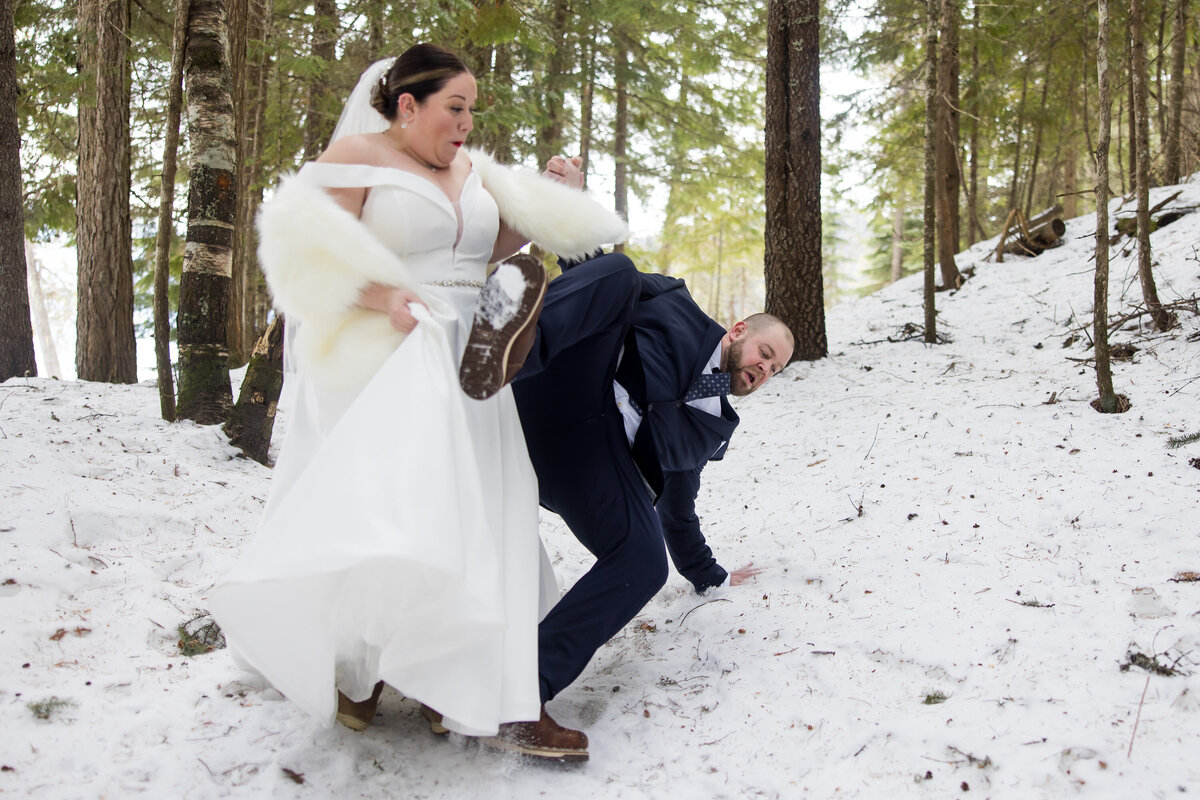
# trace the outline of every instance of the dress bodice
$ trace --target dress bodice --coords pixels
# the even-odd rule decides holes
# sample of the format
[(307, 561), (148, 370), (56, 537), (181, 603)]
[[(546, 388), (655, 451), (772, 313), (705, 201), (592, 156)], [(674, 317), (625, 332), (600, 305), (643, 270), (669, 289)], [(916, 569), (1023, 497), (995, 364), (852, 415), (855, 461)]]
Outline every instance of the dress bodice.
[(457, 203), (453, 202), (438, 185), (418, 174), (397, 168), (311, 163), (301, 171), (305, 178), (325, 187), (365, 187), (369, 190), (361, 214), (361, 221), (376, 237), (403, 260), (413, 276), (422, 283), (462, 280), (479, 281), (484, 280), (499, 228), (499, 214), (495, 202), (484, 188), (478, 175), (473, 169), (468, 175)]

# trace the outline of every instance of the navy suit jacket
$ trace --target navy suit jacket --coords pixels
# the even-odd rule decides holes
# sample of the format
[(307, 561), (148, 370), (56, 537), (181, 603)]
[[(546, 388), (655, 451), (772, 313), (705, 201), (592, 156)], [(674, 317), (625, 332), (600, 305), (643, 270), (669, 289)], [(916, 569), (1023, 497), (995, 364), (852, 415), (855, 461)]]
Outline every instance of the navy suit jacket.
[(644, 415), (633, 444), (634, 459), (657, 496), (656, 505), (668, 549), (677, 569), (701, 592), (724, 581), (728, 573), (717, 563), (703, 536), (695, 509), (701, 470), (708, 461), (722, 459), (739, 418), (725, 397), (720, 397), (721, 415), (717, 417), (687, 405), (683, 398), (697, 377), (703, 372), (726, 331), (695, 304), (682, 280), (657, 274), (639, 273), (641, 289), (625, 344), (626, 354), (617, 378), (641, 407)]

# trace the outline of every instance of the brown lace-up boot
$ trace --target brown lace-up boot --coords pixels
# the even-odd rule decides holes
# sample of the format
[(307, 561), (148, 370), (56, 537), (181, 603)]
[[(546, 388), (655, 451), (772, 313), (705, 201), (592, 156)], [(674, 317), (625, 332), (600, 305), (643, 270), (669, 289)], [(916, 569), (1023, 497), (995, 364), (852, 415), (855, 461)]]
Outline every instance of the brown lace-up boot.
[(459, 373), (461, 387), (468, 396), (478, 400), (486, 399), (494, 395), (515, 376), (523, 364), (534, 342), (536, 327), (547, 285), (546, 271), (538, 259), (528, 254), (518, 254), (500, 264), (488, 278), (480, 294)]
[(515, 752), (531, 757), (566, 763), (586, 762), (589, 758), (587, 737), (584, 733), (561, 726), (550, 717), (543, 706), (538, 722), (518, 722), (501, 724), (498, 735), (484, 740), (485, 745), (493, 748)]

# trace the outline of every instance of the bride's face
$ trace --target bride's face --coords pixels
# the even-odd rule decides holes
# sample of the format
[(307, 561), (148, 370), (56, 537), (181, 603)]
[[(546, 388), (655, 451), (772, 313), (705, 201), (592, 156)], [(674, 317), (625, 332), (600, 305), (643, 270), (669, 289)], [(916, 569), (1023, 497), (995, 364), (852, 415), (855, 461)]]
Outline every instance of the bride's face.
[(406, 132), (409, 145), (418, 155), (434, 167), (447, 167), (454, 161), (458, 151), (473, 128), (473, 109), (477, 96), (476, 81), (471, 73), (463, 72), (449, 79), (441, 90), (425, 98), (425, 102), (414, 105), (411, 121)]

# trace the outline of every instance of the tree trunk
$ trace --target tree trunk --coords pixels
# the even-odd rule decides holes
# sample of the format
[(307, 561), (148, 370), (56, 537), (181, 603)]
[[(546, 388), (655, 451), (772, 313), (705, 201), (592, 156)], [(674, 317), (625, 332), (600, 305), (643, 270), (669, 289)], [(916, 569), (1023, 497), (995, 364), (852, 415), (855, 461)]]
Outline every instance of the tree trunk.
[(903, 235), (905, 214), (902, 199), (902, 195), (896, 199), (893, 216), (890, 281), (894, 283), (903, 276)]
[(1063, 157), (1063, 197), (1064, 215), (1069, 219), (1077, 216), (1078, 180), (1077, 170), (1079, 157), (1077, 149), (1078, 136), (1076, 126), (1078, 122), (1078, 106), (1075, 93), (1071, 93), (1067, 100), (1067, 126), (1065, 150)]
[(18, 115), (18, 87), (16, 65), (15, 20), (15, 0), (0, 0), (0, 383), (12, 376), (37, 375), (28, 289), (28, 266), (25, 251), (23, 196), (20, 163), (20, 137)]
[(580, 143), (579, 154), (581, 158), (581, 168), (585, 189), (587, 184), (592, 135), (591, 131), (592, 125), (594, 100), (595, 48), (590, 41), (590, 37), (585, 36), (585, 51), (583, 59), (584, 71), (582, 78), (580, 105)]
[(234, 0), (239, 5), (240, 27), (231, 43), (231, 57), (237, 141), (237, 203), (232, 259), (230, 306), (227, 328), (231, 368), (246, 363), (252, 343), (258, 338), (260, 320), (256, 317), (257, 293), (262, 277), (257, 263), (254, 218), (263, 195), (260, 184), (262, 131), (266, 100), (266, 75), (268, 71), (268, 46), (256, 47), (252, 58), (249, 42), (264, 42), (269, 34), (271, 0)]
[(568, 0), (554, 0), (549, 32), (552, 49), (548, 56), (546, 73), (543, 79), (544, 87), (541, 114), (543, 121), (537, 132), (536, 147), (536, 161), (540, 168), (551, 158), (562, 150), (563, 127), (565, 107), (565, 96), (564, 83), (573, 71), (569, 58), (569, 44), (567, 34), (570, 11)]
[(133, 321), (133, 282), (130, 204), (130, 98), (128, 58), (128, 4), (106, 0), (79, 0), (78, 10), (80, 71), (85, 80), (78, 102), (78, 164), (76, 186), (78, 280), (76, 370), (80, 380), (131, 383), (136, 381), (136, 348)]
[[(962, 284), (962, 277), (955, 262), (957, 240), (954, 221), (959, 175), (957, 164), (957, 131), (951, 128), (957, 125), (958, 111), (950, 108), (951, 84), (957, 84), (956, 56), (947, 67), (944, 51), (939, 44), (936, 55), (935, 92), (934, 104), (931, 110), (934, 116), (934, 136), (936, 180), (935, 185), (936, 242), (943, 289), (956, 289)], [(957, 24), (950, 19), (952, 9), (957, 14), (956, 0), (936, 0), (939, 7), (938, 27), (943, 37), (951, 37), (949, 30)]]
[(1173, 324), (1172, 315), (1163, 309), (1158, 297), (1153, 275), (1150, 242), (1150, 220), (1148, 195), (1150, 176), (1150, 150), (1148, 116), (1148, 74), (1143, 35), (1145, 11), (1144, 0), (1131, 0), (1130, 6), (1133, 53), (1132, 73), (1134, 89), (1134, 108), (1136, 140), (1136, 176), (1138, 239), (1138, 270), (1144, 301), (1157, 327), (1163, 331), (1168, 330)]
[(182, 103), (182, 80), (190, 0), (178, 0), (176, 8), (167, 107), (167, 117), (163, 156), (154, 277), (153, 309), (157, 374), (161, 417), (167, 421), (174, 421), (176, 409), (173, 377), (169, 346), (170, 340), (169, 297), (170, 253), (173, 236), (173, 213), (179, 132)]
[[(497, 44), (494, 50), (494, 64), (491, 75), (492, 85), (505, 86), (514, 86), (513, 71), (514, 67), (513, 46), (509, 43)], [(491, 151), (500, 164), (513, 161), (515, 131), (511, 124), (502, 123), (492, 132)], [(539, 169), (544, 168), (545, 162), (540, 160), (538, 164)]]
[(25, 240), (24, 246), (29, 282), (29, 295), (34, 333), (36, 337), (35, 352), (40, 352), (46, 377), (63, 378), (54, 341), (40, 276), (40, 265), (31, 242)]
[[(1166, 59), (1165, 38), (1169, 2), (1162, 2), (1159, 7), (1157, 34), (1157, 56), (1154, 60), (1156, 90), (1154, 94), (1156, 102), (1157, 130), (1159, 137), (1159, 153), (1162, 154), (1166, 148), (1167, 124), (1167, 96), (1163, 88), (1163, 70)], [(1180, 0), (1170, 0), (1177, 4)]]
[(1166, 142), (1164, 157), (1164, 181), (1168, 184), (1178, 184), (1183, 176), (1181, 165), (1182, 112), (1184, 100), (1184, 76), (1186, 47), (1188, 28), (1188, 0), (1177, 0), (1173, 41), (1171, 51), (1170, 100), (1170, 117), (1165, 134)]
[(247, 67), (246, 63), (249, 19), (249, 0), (227, 0), (229, 19), (229, 50), (232, 98), (234, 112), (236, 139), (235, 161), (238, 184), (237, 189), (238, 207), (235, 217), (235, 232), (232, 255), (229, 306), (227, 318), (226, 340), (229, 351), (230, 367), (239, 367), (247, 362), (251, 339), (244, 338), (246, 308), (244, 268), (245, 260), (240, 252), (244, 239), (241, 229), (242, 219), (242, 207), (247, 201), (244, 189), (246, 168), (245, 133), (247, 122)]
[(269, 450), (277, 406), (284, 380), (283, 365), (284, 317), (278, 315), (257, 342), (252, 354), (239, 394), (239, 398), (223, 428), (233, 445), (239, 447), (246, 455), (264, 465), (268, 463)]
[(951, 256), (958, 252), (961, 243), (959, 210), (962, 179), (959, 160), (960, 138), (960, 71), (959, 42), (961, 9), (958, 0), (942, 0), (939, 21), (938, 85), (941, 134), (937, 142), (939, 149), (937, 154), (941, 188), (946, 196), (947, 221)]
[[(1128, 165), (1128, 184), (1130, 192), (1137, 193), (1137, 168), (1138, 148), (1137, 117), (1136, 80), (1133, 76), (1135, 68), (1135, 49), (1140, 48), (1144, 54), (1144, 42), (1139, 42), (1136, 48), (1133, 42), (1133, 35), (1132, 30), (1128, 30), (1126, 39), (1127, 51), (1127, 74), (1129, 79), (1126, 83), (1129, 108), (1128, 121), (1128, 150), (1129, 154)], [(1130, 26), (1133, 23), (1131, 6)]]
[(305, 111), (304, 144), (304, 161), (313, 160), (323, 152), (332, 133), (336, 120), (330, 109), (329, 66), (337, 59), (335, 51), (339, 21), (336, 0), (313, 0), (313, 18), (310, 53), (313, 64), (308, 83)]
[(764, 270), (767, 311), (784, 320), (797, 339), (793, 360), (813, 360), (827, 356), (822, 266), (820, 81), (819, 0), (769, 0), (765, 116), (765, 229)]
[(368, 62), (373, 63), (381, 58), (381, 53), (384, 43), (384, 26), (385, 4), (383, 0), (370, 0), (366, 5), (366, 13), (368, 21), (368, 39), (367, 50)]
[[(614, 171), (614, 207), (617, 214), (628, 222), (628, 173), (627, 150), (629, 124), (628, 91), (629, 51), (619, 32), (614, 31), (614, 36), (616, 51), (614, 60), (615, 88), (614, 144), (613, 149)], [(624, 244), (618, 244), (613, 249), (618, 252), (624, 252)]]
[(1028, 86), (1029, 74), (1032, 63), (1032, 55), (1027, 55), (1024, 62), (1020, 98), (1015, 119), (1016, 131), (1012, 167), (1012, 172), (1009, 190), (1009, 211), (1018, 208), (1019, 196), (1018, 190), (1019, 184), (1021, 148), (1025, 122), (1025, 109)]
[(178, 330), (179, 364), (178, 416), (204, 424), (215, 424), (224, 420), (232, 402), (225, 335), (231, 276), (232, 247), (236, 209), (235, 134), (227, 43), (226, 0), (191, 0), (185, 68), (188, 103), (188, 127), (191, 159), (188, 224), (179, 297)]
[(927, 17), (925, 43), (926, 57), (926, 91), (924, 181), (924, 281), (923, 289), (925, 330), (923, 339), (927, 343), (936, 343), (935, 270), (935, 256), (937, 188), (936, 140), (937, 134), (936, 114), (937, 96), (937, 27), (938, 23), (937, 0), (927, 0)]
[(236, 224), (238, 239), (237, 256), (242, 262), (241, 270), (245, 313), (243, 342), (255, 341), (267, 325), (272, 303), (257, 258), (257, 239), (254, 220), (263, 198), (263, 148), (266, 137), (265, 123), (268, 98), (268, 83), (272, 67), (269, 42), (273, 28), (272, 24), (273, 0), (251, 0), (248, 38), (264, 43), (254, 60), (248, 62), (246, 80), (251, 90), (248, 100), (247, 125), (243, 137), (245, 158), (240, 160), (238, 214)]
[(978, 4), (973, 4), (973, 33), (971, 47), (970, 117), (969, 122), (970, 130), (968, 147), (969, 155), (968, 226), (969, 227), (968, 244), (973, 244), (987, 237), (979, 220), (979, 200), (978, 196), (979, 178), (979, 140), (981, 104), (979, 96), (979, 55), (978, 40), (980, 33), (980, 10)]
[[(1039, 124), (1035, 126), (1034, 143), (1023, 211), (1027, 216), (1032, 213), (1036, 189), (1037, 174), (1040, 160), (1043, 125)], [(1040, 100), (1039, 119), (1045, 119), (1049, 85), (1049, 76), (1045, 76), (1043, 80), (1043, 86)]]
[(1127, 194), (1126, 184), (1125, 180), (1126, 176), (1126, 171), (1124, 165), (1124, 136), (1122, 135), (1124, 115), (1124, 108), (1125, 104), (1124, 95), (1121, 95), (1118, 100), (1118, 104), (1116, 124), (1118, 135), (1116, 138), (1116, 158), (1118, 170), (1118, 176), (1120, 183), (1120, 192), (1122, 196)]
[(1111, 100), (1109, 94), (1108, 52), (1109, 36), (1109, 21), (1108, 0), (1098, 0), (1097, 62), (1099, 115), (1098, 135), (1095, 156), (1097, 178), (1095, 194), (1097, 203), (1093, 324), (1097, 382), (1099, 397), (1095, 404), (1102, 413), (1115, 413), (1119, 408), (1113, 386), (1107, 324), (1107, 309), (1109, 266), (1108, 220), (1109, 191), (1108, 178), (1108, 159), (1111, 135)]

